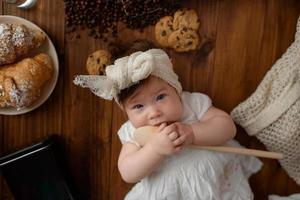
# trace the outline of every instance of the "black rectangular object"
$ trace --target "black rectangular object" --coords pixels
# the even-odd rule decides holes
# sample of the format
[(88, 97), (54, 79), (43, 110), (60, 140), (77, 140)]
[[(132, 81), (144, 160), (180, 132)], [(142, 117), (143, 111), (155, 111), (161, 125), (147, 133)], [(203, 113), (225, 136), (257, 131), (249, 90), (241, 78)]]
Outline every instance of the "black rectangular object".
[(54, 147), (54, 143), (49, 141), (36, 144), (11, 154), (4, 157), (0, 158), (0, 170), (6, 181), (12, 193), (16, 200), (74, 200), (71, 190), (63, 174), (62, 169), (58, 162)]

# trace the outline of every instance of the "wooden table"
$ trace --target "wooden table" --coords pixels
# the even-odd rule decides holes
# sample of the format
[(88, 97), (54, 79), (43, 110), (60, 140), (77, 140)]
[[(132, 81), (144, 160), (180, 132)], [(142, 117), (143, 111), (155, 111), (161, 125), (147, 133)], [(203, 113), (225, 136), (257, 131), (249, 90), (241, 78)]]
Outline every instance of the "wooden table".
[[(0, 2), (0, 14), (20, 16), (33, 22), (42, 28), (52, 39), (59, 55), (60, 66), (59, 71), (60, 75), (55, 90), (47, 101), (37, 109), (29, 113), (16, 116), (0, 116), (0, 156), (44, 139), (54, 133), (59, 135), (66, 141), (67, 163), (76, 185), (84, 199), (106, 200), (110, 199), (121, 200), (132, 185), (124, 183), (121, 179), (117, 167), (117, 160), (121, 145), (116, 133), (119, 127), (126, 119), (115, 103), (99, 99), (90, 92), (73, 85), (72, 81), (74, 74), (85, 74), (85, 62), (88, 55), (95, 50), (103, 47), (103, 43), (82, 33), (80, 39), (66, 34), (64, 15), (64, 2), (60, 0), (39, 0), (35, 7), (26, 11), (21, 10), (11, 5)], [(187, 53), (178, 53), (168, 50), (175, 63), (175, 70), (179, 74), (184, 90), (205, 92), (213, 99), (214, 105), (229, 112), (240, 102), (247, 98), (255, 89), (267, 71), (293, 41), (297, 19), (300, 12), (300, 0), (235, 0), (215, 1), (200, 0), (186, 3), (186, 6), (191, 7), (197, 10), (201, 21), (201, 25), (199, 33), (202, 39), (199, 50)], [(287, 175), (276, 160), (261, 159), (264, 163), (263, 169), (249, 179), (256, 199), (267, 199), (268, 194), (287, 195), (300, 192), (300, 187), (292, 180)], [(142, 32), (125, 29), (119, 29), (119, 43), (130, 42), (137, 39), (146, 39), (154, 41), (153, 27), (149, 27)], [(242, 144), (251, 148), (264, 149), (263, 145), (254, 137), (249, 137), (240, 127), (237, 139)], [(0, 200), (13, 199), (5, 183), (1, 178), (0, 183)]]

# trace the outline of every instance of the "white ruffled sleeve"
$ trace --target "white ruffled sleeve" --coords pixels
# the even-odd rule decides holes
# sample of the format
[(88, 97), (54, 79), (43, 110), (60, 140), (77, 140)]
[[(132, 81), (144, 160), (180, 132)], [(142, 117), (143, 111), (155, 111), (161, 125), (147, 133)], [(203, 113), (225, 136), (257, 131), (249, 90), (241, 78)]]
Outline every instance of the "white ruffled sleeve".
[(201, 119), (207, 110), (212, 106), (212, 102), (210, 98), (206, 95), (201, 93), (197, 93), (183, 92), (181, 98), (182, 96), (183, 107), (184, 105), (184, 110), (183, 114), (182, 121), (187, 122), (189, 122), (197, 120), (201, 120)]
[(136, 142), (133, 140), (133, 134), (135, 130), (135, 129), (132, 124), (128, 121), (122, 125), (118, 132), (118, 135), (120, 140), (122, 144), (127, 143), (132, 143), (140, 147), (140, 145)]

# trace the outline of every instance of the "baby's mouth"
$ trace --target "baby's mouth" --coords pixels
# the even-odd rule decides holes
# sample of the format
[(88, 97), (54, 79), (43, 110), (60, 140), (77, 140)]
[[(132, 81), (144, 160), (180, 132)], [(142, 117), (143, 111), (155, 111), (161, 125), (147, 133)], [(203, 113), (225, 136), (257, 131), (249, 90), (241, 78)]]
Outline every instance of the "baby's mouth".
[(153, 126), (160, 126), (162, 124), (166, 123), (167, 126), (173, 123), (174, 122), (168, 121), (163, 122), (157, 123)]

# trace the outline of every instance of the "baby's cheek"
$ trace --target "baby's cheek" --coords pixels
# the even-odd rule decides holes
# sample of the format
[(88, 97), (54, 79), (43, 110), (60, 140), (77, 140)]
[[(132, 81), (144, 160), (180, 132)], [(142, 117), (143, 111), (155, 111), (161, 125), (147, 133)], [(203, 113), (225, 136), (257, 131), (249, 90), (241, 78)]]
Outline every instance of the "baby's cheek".
[(178, 106), (177, 105), (176, 109), (173, 109), (173, 111), (172, 115), (174, 118), (173, 122), (174, 121), (180, 121), (181, 117), (182, 117), (183, 111), (182, 107)]
[(128, 117), (129, 120), (135, 128), (138, 128), (143, 126), (148, 125), (147, 122), (143, 117), (139, 116), (131, 116), (133, 115), (129, 116)]

